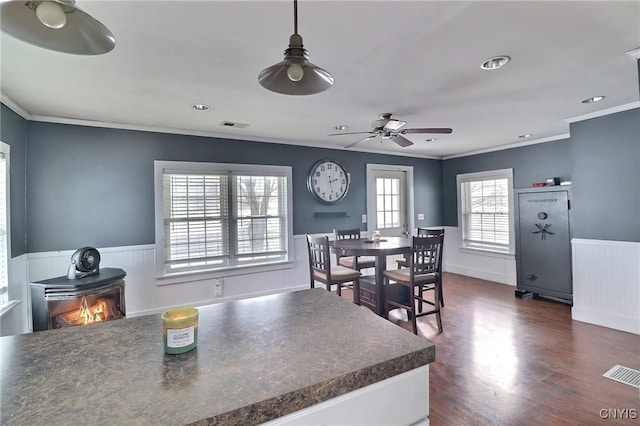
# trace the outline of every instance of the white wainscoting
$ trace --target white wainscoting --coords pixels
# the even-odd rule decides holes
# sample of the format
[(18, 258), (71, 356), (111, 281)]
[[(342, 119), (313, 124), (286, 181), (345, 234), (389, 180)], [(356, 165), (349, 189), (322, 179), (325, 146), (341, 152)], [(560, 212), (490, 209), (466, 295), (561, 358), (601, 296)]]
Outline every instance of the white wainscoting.
[(494, 254), (461, 248), (461, 231), (459, 227), (445, 227), (445, 236), (443, 266), (444, 271), (515, 286), (517, 282), (515, 257), (511, 255)]
[(579, 239), (572, 239), (573, 272), (573, 296), (572, 319), (637, 334), (640, 334), (640, 242), (630, 242)]
[[(222, 276), (223, 290), (222, 296), (215, 296), (215, 285), (209, 276), (188, 276), (181, 282), (176, 279), (164, 280), (155, 278), (155, 245), (98, 248), (101, 255), (100, 267), (114, 267), (123, 269), (127, 275), (125, 279), (125, 293), (127, 316), (132, 317), (154, 313), (159, 313), (171, 308), (186, 305), (199, 306), (233, 300), (304, 289), (309, 287), (308, 257), (304, 236), (294, 236), (294, 262), (278, 270), (240, 275)], [(28, 283), (66, 275), (73, 250), (66, 251), (31, 253), (12, 260), (12, 283), (11, 288), (28, 302), (22, 304), (25, 311), (20, 314), (24, 319), (24, 330), (16, 329), (16, 333), (27, 332), (31, 329), (30, 313), (25, 310), (31, 306)]]
[[(308, 257), (304, 235), (296, 235), (294, 239), (294, 251), (295, 261), (290, 265), (274, 271), (222, 276), (223, 296), (215, 296), (215, 282), (208, 276), (191, 276), (181, 279), (157, 279), (155, 275), (155, 245), (98, 248), (101, 254), (101, 267), (115, 267), (123, 269), (127, 273), (125, 290), (127, 315), (131, 317), (162, 312), (173, 307), (189, 305), (199, 306), (231, 300), (305, 289), (309, 287), (308, 268)], [(66, 275), (73, 250), (32, 253), (12, 259), (12, 270), (11, 297), (24, 301), (15, 308), (23, 320), (21, 326), (15, 327), (15, 334), (31, 331), (30, 299), (28, 283)], [(450, 272), (515, 285), (515, 261), (503, 258), (461, 252), (458, 227), (447, 227), (445, 234), (445, 250), (442, 269)]]
[(9, 266), (10, 275), (8, 289), (8, 297), (10, 301), (17, 301), (17, 303), (7, 311), (3, 313), (0, 323), (0, 335), (4, 336), (7, 335), (22, 334), (30, 331), (30, 311), (31, 307), (28, 286), (26, 285), (27, 279), (26, 275), (27, 255), (22, 255), (11, 259)]

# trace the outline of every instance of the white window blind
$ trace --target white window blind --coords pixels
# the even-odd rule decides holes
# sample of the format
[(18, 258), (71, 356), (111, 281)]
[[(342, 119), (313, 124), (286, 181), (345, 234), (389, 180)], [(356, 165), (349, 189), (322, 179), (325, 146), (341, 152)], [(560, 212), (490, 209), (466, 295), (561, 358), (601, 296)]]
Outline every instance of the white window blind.
[(227, 183), (228, 179), (226, 175), (197, 175), (168, 173), (163, 175), (165, 271), (170, 272), (189, 270), (228, 265), (228, 204)]
[(9, 190), (8, 167), (8, 158), (7, 145), (3, 144), (0, 151), (0, 305), (8, 302), (8, 290), (9, 274), (8, 265), (10, 256), (9, 247), (9, 231), (8, 198)]
[(162, 170), (162, 232), (163, 240), (161, 261), (163, 266), (162, 274), (170, 274), (179, 272), (213, 270), (233, 267), (266, 264), (287, 259), (290, 232), (288, 175), (275, 166), (241, 166), (234, 169), (233, 165), (204, 165), (196, 163), (185, 163), (189, 166), (182, 170), (178, 163)]
[(489, 173), (485, 175), (479, 174), (462, 175), (458, 176), (460, 200), (460, 215), (462, 231), (462, 241), (463, 247), (507, 253), (512, 253), (512, 216), (511, 205), (512, 189), (510, 176), (498, 173)]

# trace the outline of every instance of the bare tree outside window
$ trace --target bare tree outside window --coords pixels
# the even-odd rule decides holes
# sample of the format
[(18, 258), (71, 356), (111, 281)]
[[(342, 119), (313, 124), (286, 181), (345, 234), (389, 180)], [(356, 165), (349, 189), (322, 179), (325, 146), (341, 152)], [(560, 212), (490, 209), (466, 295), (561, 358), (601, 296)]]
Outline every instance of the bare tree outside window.
[[(156, 235), (162, 235), (161, 244), (157, 251), (160, 274), (167, 274), (190, 271), (211, 270), (271, 263), (289, 259), (288, 250), (292, 221), (288, 215), (291, 201), (288, 197), (291, 167), (161, 162), (165, 168), (156, 171), (157, 183), (162, 199), (156, 198), (156, 208), (162, 207), (161, 216), (156, 218)], [(254, 173), (242, 173), (243, 169)]]

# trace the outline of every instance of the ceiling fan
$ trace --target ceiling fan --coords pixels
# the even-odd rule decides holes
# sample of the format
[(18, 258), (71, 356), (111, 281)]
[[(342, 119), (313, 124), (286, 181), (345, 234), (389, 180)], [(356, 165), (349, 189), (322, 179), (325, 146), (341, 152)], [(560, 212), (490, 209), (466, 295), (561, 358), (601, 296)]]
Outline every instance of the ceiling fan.
[(406, 123), (406, 121), (402, 121), (391, 117), (392, 113), (384, 113), (379, 115), (379, 119), (372, 123), (372, 129), (367, 132), (356, 132), (338, 133), (330, 134), (329, 136), (364, 134), (370, 135), (346, 146), (343, 148), (349, 148), (357, 144), (380, 136), (381, 139), (389, 139), (402, 147), (407, 147), (413, 145), (413, 142), (404, 137), (405, 134), (425, 133), (452, 134), (452, 128), (421, 128), (401, 129)]

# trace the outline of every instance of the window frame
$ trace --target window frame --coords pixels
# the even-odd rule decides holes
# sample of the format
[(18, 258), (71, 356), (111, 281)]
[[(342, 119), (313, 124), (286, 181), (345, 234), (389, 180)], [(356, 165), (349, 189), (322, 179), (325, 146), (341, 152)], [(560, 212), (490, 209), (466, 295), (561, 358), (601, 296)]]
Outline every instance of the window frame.
[(9, 304), (9, 285), (11, 281), (11, 272), (10, 268), (11, 264), (11, 235), (10, 204), (10, 145), (0, 141), (0, 153), (5, 157), (5, 196), (6, 218), (6, 267), (7, 281), (6, 286), (0, 284), (0, 307)]
[[(515, 256), (515, 223), (513, 173), (513, 169), (501, 169), (478, 172), (456, 174), (458, 225), (460, 229), (460, 248), (464, 250), (468, 250), (472, 252), (477, 252), (495, 255)], [(465, 224), (463, 216), (463, 194), (462, 185), (465, 183), (501, 179), (507, 179), (508, 201), (508, 218), (509, 224), (508, 228), (509, 236), (509, 241), (508, 250), (499, 250), (486, 247), (470, 246), (466, 244), (464, 239), (465, 233)]]
[[(245, 164), (193, 162), (154, 160), (154, 169), (155, 243), (156, 260), (155, 265), (156, 278), (161, 279), (176, 278), (180, 281), (189, 281), (185, 277), (197, 275), (194, 279), (218, 277), (258, 272), (265, 272), (290, 267), (294, 263), (293, 220), (292, 166), (280, 166)], [(220, 267), (214, 267), (174, 272), (165, 272), (164, 216), (163, 193), (163, 177), (166, 170), (178, 174), (182, 173), (198, 174), (220, 174), (252, 176), (278, 175), (286, 178), (286, 229), (288, 234), (286, 240), (286, 248), (284, 258), (268, 262), (259, 262), (227, 265)], [(227, 195), (231, 210), (235, 211), (234, 193), (228, 192)], [(230, 241), (229, 246), (231, 250), (237, 242)], [(233, 217), (229, 217), (229, 223), (233, 223)]]

